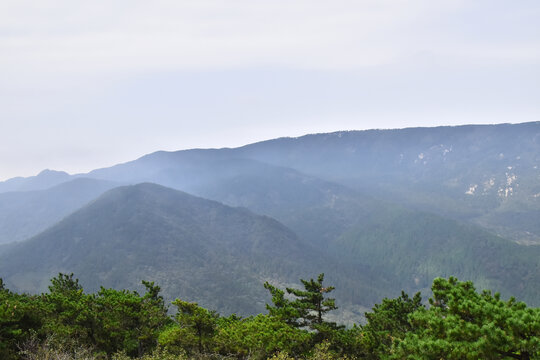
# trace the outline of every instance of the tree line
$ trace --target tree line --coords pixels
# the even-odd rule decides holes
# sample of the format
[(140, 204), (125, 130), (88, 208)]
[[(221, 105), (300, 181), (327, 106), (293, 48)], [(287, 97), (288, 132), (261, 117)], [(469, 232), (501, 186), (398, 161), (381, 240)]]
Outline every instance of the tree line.
[(338, 307), (329, 295), (335, 287), (324, 285), (324, 273), (315, 279), (301, 280), (302, 288), (279, 288), (268, 283), (263, 284), (271, 296), (271, 303), (267, 305), (268, 313), (243, 318), (236, 315), (222, 316), (195, 303), (178, 299), (171, 303), (177, 312), (171, 316), (158, 287), (152, 282), (142, 281), (146, 291), (142, 295), (134, 291), (101, 288), (97, 293), (87, 294), (72, 274), (60, 274), (51, 280), (48, 293), (37, 295), (21, 294), (7, 290), (0, 278), (0, 359), (107, 359), (124, 360), (132, 358), (151, 359), (226, 358), (245, 359), (377, 359), (540, 359), (540, 311), (514, 299), (504, 300), (489, 291), (477, 292), (472, 282), (462, 282), (453, 277), (434, 279), (431, 297), (426, 304), (418, 293), (411, 297), (405, 293), (394, 299), (384, 299), (365, 314), (366, 322), (348, 328), (327, 320), (325, 315)]

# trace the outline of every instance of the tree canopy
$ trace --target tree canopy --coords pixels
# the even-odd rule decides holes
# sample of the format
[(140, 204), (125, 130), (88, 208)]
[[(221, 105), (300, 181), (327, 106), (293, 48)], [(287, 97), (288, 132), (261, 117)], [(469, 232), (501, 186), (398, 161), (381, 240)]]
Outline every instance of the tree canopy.
[(448, 279), (438, 278), (434, 280), (432, 288), (433, 296), (429, 301), (431, 305), (430, 309), (421, 308), (411, 314), (410, 321), (414, 331), (406, 332), (403, 340), (397, 343), (394, 359), (413, 356), (424, 358), (467, 359), (527, 359), (538, 358), (540, 354), (540, 309), (527, 307), (525, 303), (516, 301), (513, 297), (504, 302), (497, 293), (493, 295), (490, 291), (476, 292), (472, 281), (460, 282), (454, 276)]
[(304, 289), (290, 288), (283, 290), (268, 283), (263, 284), (271, 296), (272, 304), (267, 305), (268, 313), (243, 318), (236, 315), (222, 316), (193, 302), (177, 299), (173, 303), (177, 313), (169, 315), (159, 287), (152, 282), (143, 281), (146, 290), (143, 296), (134, 291), (101, 288), (98, 293), (87, 294), (73, 275), (60, 274), (51, 280), (48, 293), (37, 295), (20, 294), (7, 290), (0, 279), (0, 358), (8, 360), (54, 358), (77, 359), (86, 353), (85, 358), (125, 360), (136, 358), (152, 360), (199, 358), (276, 359), (461, 359), (540, 359), (540, 309), (529, 307), (513, 298), (504, 301), (499, 294), (488, 291), (477, 292), (471, 281), (462, 282), (453, 277), (434, 279), (431, 296), (427, 304), (423, 303), (420, 292), (411, 297), (404, 292), (395, 299), (384, 299), (365, 315), (367, 323), (345, 328), (327, 320), (325, 314), (337, 308), (334, 300), (326, 296), (335, 288), (323, 285), (324, 273), (314, 279), (300, 281)]
[(300, 279), (304, 289), (286, 288), (286, 293), (294, 297), (291, 301), (285, 297), (285, 292), (271, 285), (267, 282), (263, 285), (271, 292), (273, 305), (266, 305), (270, 315), (275, 316), (296, 327), (306, 327), (315, 330), (320, 330), (324, 327), (336, 327), (335, 323), (324, 320), (323, 316), (330, 311), (336, 310), (335, 299), (326, 297), (324, 295), (336, 289), (332, 286), (323, 287), (324, 273), (318, 275), (317, 280), (312, 279), (308, 280)]

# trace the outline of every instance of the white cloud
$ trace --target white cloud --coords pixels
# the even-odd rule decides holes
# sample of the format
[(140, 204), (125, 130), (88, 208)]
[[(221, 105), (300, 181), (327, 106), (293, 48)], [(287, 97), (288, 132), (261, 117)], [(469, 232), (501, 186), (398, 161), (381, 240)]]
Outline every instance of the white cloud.
[[(469, 2), (459, 1), (275, 1), (103, 1), (92, 2), (4, 0), (0, 9), (0, 21), (3, 25), (0, 38), (1, 66), (15, 71), (64, 72), (138, 71), (148, 69), (182, 69), (189, 68), (218, 69), (272, 64), (298, 68), (325, 69), (351, 69), (405, 61), (419, 53), (428, 53), (444, 59), (455, 58), (460, 62), (481, 57), (481, 61), (538, 61), (538, 38), (520, 43), (517, 54), (514, 41), (501, 44), (484, 38), (470, 39), (457, 28), (452, 18), (469, 9)], [(487, 8), (477, 16), (490, 15), (489, 3), (484, 3)], [(501, 15), (495, 13), (494, 21)]]

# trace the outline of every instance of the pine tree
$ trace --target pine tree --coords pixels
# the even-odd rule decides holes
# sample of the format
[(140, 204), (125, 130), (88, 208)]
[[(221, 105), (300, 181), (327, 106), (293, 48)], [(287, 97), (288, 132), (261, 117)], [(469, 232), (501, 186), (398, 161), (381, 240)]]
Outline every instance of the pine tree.
[(525, 303), (516, 301), (513, 297), (504, 302), (498, 293), (493, 294), (489, 291), (477, 293), (472, 282), (461, 282), (452, 276), (448, 279), (435, 278), (432, 288), (433, 296), (430, 300), (430, 309), (420, 308), (409, 316), (414, 330), (407, 332), (405, 338), (392, 349), (393, 354), (391, 358), (400, 359), (406, 358), (439, 359), (516, 359), (527, 360), (540, 358), (540, 309), (527, 307)]
[(201, 307), (196, 303), (188, 302), (177, 299), (172, 303), (177, 307), (178, 311), (176, 318), (178, 326), (173, 334), (176, 335), (178, 341), (186, 348), (192, 349), (197, 348), (199, 353), (203, 353), (207, 343), (210, 343), (212, 338), (215, 334), (217, 326), (217, 320), (220, 316), (215, 312)]
[(293, 302), (285, 297), (285, 292), (282, 290), (266, 282), (263, 286), (272, 294), (272, 301), (273, 305), (265, 304), (270, 316), (274, 317), (284, 322), (289, 325), (297, 328), (301, 327), (299, 320), (302, 316), (297, 307), (293, 305)]
[(334, 329), (338, 326), (333, 322), (324, 321), (324, 315), (330, 311), (337, 309), (334, 298), (326, 298), (325, 295), (335, 289), (333, 286), (323, 287), (324, 273), (320, 273), (317, 280), (312, 279), (308, 280), (300, 280), (304, 286), (304, 290), (292, 288), (286, 288), (287, 293), (294, 296), (295, 300), (290, 300), (286, 299), (283, 291), (267, 283), (265, 285), (272, 295), (273, 306), (267, 305), (270, 314), (279, 317), (289, 324), (298, 327), (308, 327), (311, 329), (321, 331), (324, 329)]

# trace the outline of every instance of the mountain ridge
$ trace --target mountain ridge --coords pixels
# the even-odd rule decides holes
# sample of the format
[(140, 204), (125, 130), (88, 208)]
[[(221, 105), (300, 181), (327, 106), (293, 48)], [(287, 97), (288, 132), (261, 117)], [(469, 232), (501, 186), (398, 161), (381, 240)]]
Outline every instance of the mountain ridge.
[(0, 193), (0, 244), (5, 243), (25, 240), (52, 225), (70, 213), (113, 187), (118, 186), (118, 183), (88, 178), (77, 178), (59, 184), (49, 188), (40, 190)]
[[(540, 194), (540, 147), (540, 122), (519, 124), (481, 125), (393, 130), (370, 130), (314, 134), (301, 137), (274, 139), (237, 148), (184, 150), (173, 152), (159, 151), (129, 162), (69, 177), (74, 180), (81, 177), (132, 184), (151, 182), (235, 207), (246, 207), (246, 211), (267, 216), (267, 233), (284, 233), (268, 219), (273, 219), (294, 233), (302, 247), (310, 248), (318, 269), (326, 268), (329, 281), (337, 284), (336, 294), (348, 304), (369, 306), (371, 300), (398, 294), (401, 289), (412, 291), (424, 289), (434, 276), (458, 275), (506, 295), (512, 294), (534, 303), (540, 295), (526, 287), (536, 286), (540, 277), (537, 250), (540, 237)], [(176, 229), (177, 224), (167, 222), (175, 216), (160, 204), (157, 208), (149, 205), (146, 218), (135, 215), (123, 231), (143, 234), (142, 224), (163, 224), (163, 228)], [(267, 280), (260, 273), (254, 261), (260, 254), (238, 260), (244, 263), (250, 295), (261, 306), (262, 293), (256, 293), (254, 279)], [(295, 268), (290, 264), (281, 266), (282, 270), (294, 268), (298, 278), (317, 271), (308, 260), (300, 256), (297, 260), (304, 263)], [(220, 229), (214, 226), (212, 234), (197, 230), (200, 239), (215, 239)], [(170, 240), (170, 234), (155, 225), (156, 234)], [(93, 237), (106, 228), (103, 224), (95, 224)], [(0, 253), (12, 253), (12, 246), (0, 248)], [(215, 297), (216, 292), (207, 288), (205, 296)], [(148, 269), (154, 271), (159, 264), (148, 264)], [(197, 260), (197, 246), (190, 244)], [(277, 282), (291, 280), (285, 274)], [(115, 238), (113, 230), (104, 238)], [(514, 245), (506, 239), (530, 246)], [(192, 285), (185, 281), (185, 286), (196, 292)], [(164, 279), (166, 287), (168, 275), (154, 278)], [(244, 298), (247, 309), (254, 310)], [(92, 274), (92, 267), (82, 269)], [(109, 269), (103, 276), (117, 271)], [(223, 307), (230, 312), (230, 304)], [(125, 196), (121, 202), (130, 202)], [(220, 309), (220, 305), (207, 306)]]
[(19, 291), (44, 291), (49, 278), (59, 272), (75, 272), (87, 290), (96, 291), (99, 285), (114, 287), (138, 288), (141, 279), (154, 280), (162, 286), (169, 299), (180, 297), (195, 301), (210, 301), (207, 305), (224, 312), (255, 313), (264, 309), (265, 291), (261, 284), (267, 280), (280, 282), (297, 280), (304, 273), (314, 273), (326, 267), (335, 267), (335, 260), (325, 265), (322, 254), (301, 241), (291, 230), (272, 218), (255, 214), (244, 208), (232, 208), (214, 201), (203, 199), (158, 185), (145, 183), (113, 189), (42, 233), (0, 254), (0, 273), (9, 286)]

